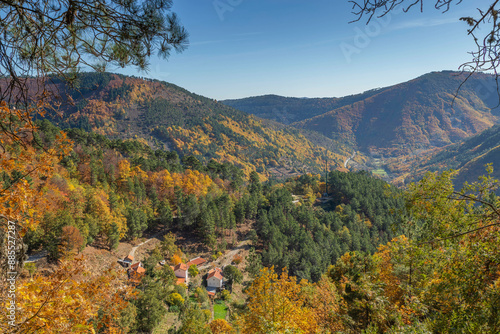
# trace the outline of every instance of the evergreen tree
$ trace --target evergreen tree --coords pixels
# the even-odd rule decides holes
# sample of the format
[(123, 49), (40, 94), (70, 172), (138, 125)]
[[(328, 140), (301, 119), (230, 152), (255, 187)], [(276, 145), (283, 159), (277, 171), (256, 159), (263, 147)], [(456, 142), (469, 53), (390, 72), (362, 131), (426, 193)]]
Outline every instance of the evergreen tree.
[(253, 277), (255, 278), (262, 268), (262, 263), (260, 254), (256, 253), (255, 248), (252, 247), (249, 252), (248, 256), (246, 258), (247, 263), (246, 267), (246, 271)]
[(165, 198), (165, 199), (160, 202), (159, 201), (158, 210), (158, 219), (159, 223), (164, 225), (167, 227), (171, 226), (171, 225), (173, 221), (173, 215), (168, 199)]
[(115, 222), (113, 222), (110, 230), (108, 236), (110, 250), (113, 250), (117, 248), (119, 244), (120, 238), (119, 228)]

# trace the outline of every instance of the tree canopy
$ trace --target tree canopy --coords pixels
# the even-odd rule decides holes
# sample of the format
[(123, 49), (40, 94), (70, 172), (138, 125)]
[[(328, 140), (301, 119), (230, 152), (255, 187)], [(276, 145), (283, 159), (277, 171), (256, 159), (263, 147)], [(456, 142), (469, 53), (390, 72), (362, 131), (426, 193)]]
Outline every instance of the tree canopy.
[[(68, 79), (83, 65), (88, 66), (95, 70), (102, 71), (109, 65), (122, 66), (132, 65), (146, 71), (149, 57), (156, 52), (161, 57), (167, 58), (172, 50), (183, 51), (187, 45), (188, 35), (175, 13), (171, 12), (172, 0), (131, 1), (115, 0), (80, 1), (74, 0), (15, 0), (13, 1), (0, 1), (0, 9), (2, 20), (0, 27), (0, 76), (8, 78), (7, 85), (2, 85), (0, 99), (15, 102), (26, 100), (26, 80), (33, 76), (44, 78), (51, 73)], [(43, 93), (37, 87), (38, 93)]]

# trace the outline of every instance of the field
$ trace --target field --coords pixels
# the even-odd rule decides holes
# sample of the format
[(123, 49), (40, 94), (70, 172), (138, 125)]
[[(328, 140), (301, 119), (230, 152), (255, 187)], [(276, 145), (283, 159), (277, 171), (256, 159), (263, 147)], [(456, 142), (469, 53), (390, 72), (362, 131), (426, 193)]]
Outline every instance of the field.
[(387, 177), (388, 176), (387, 172), (383, 169), (375, 169), (377, 170), (372, 170), (372, 173), (377, 176), (383, 177)]
[(227, 311), (227, 306), (224, 304), (219, 304), (215, 303), (214, 306), (214, 319), (226, 319)]

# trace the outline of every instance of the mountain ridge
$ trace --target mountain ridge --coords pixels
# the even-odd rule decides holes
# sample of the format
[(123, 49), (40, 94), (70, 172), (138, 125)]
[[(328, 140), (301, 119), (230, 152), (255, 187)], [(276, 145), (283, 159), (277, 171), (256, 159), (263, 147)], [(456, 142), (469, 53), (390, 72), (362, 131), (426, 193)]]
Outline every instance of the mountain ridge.
[[(323, 169), (325, 156), (339, 166), (347, 154), (330, 142), (328, 150), (317, 145), (303, 135), (300, 130), (254, 116), (227, 106), (214, 100), (190, 92), (173, 84), (164, 82), (108, 73), (82, 73), (74, 89), (55, 80), (53, 91), (60, 92), (60, 98), (72, 101), (72, 105), (60, 108), (57, 113), (49, 113), (48, 118), (63, 128), (80, 128), (119, 139), (136, 138), (151, 146), (177, 151), (181, 157), (192, 155), (202, 162), (208, 163), (212, 159), (222, 162), (229, 162), (244, 170), (247, 175), (252, 171), (256, 171), (264, 178), (275, 176), (289, 176), (295, 173), (316, 173)], [(317, 135), (319, 141), (330, 141)]]
[[(295, 114), (301, 114), (302, 120), (291, 123), (294, 127), (316, 131), (352, 149), (358, 149), (368, 155), (373, 154), (389, 156), (400, 156), (416, 150), (425, 150), (450, 145), (493, 126), (499, 119), (498, 98), (494, 77), (487, 74), (474, 74), (461, 86), (467, 74), (448, 71), (428, 73), (403, 83), (387, 87), (369, 90), (363, 93), (342, 98), (302, 99), (301, 106), (307, 109), (307, 103), (312, 103), (312, 114), (304, 110), (295, 109)], [(248, 98), (238, 101), (222, 101), (237, 107), (244, 107), (243, 111), (269, 117), (274, 119), (280, 116), (272, 115), (272, 108), (279, 108), (270, 104), (263, 106), (261, 99)], [(284, 103), (283, 110), (289, 105), (297, 102), (297, 98), (281, 98)], [(320, 100), (330, 102), (321, 110), (314, 105)], [(338, 105), (335, 109), (325, 111), (330, 105)], [(253, 104), (257, 105), (255, 109), (251, 109)]]

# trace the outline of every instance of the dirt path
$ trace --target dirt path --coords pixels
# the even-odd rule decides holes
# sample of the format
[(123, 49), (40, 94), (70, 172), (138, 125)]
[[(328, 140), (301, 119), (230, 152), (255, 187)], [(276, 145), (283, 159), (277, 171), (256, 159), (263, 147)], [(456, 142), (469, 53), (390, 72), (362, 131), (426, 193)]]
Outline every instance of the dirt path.
[(141, 246), (147, 243), (153, 239), (155, 238), (151, 238), (141, 243), (136, 246), (133, 247), (130, 252), (129, 255), (130, 256), (133, 258), (137, 249)]
[(223, 268), (224, 267), (231, 264), (234, 258), (240, 251), (246, 249), (244, 250), (250, 249), (251, 240), (244, 240), (240, 242), (239, 241), (238, 245), (226, 254), (225, 254), (220, 258), (216, 261), (219, 265), (219, 267)]
[(349, 161), (350, 160), (354, 158), (356, 154), (356, 151), (354, 151), (352, 155), (346, 160), (344, 164), (344, 168), (347, 168), (347, 165)]
[(129, 251), (129, 256), (133, 257), (134, 258), (135, 253), (138, 248), (149, 242), (154, 239), (159, 239), (160, 236), (163, 235), (163, 232), (160, 232), (154, 235), (150, 238), (139, 244), (133, 247), (132, 248), (130, 252)]

